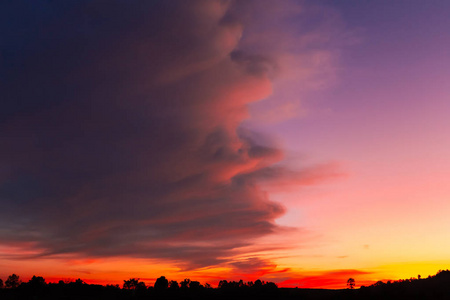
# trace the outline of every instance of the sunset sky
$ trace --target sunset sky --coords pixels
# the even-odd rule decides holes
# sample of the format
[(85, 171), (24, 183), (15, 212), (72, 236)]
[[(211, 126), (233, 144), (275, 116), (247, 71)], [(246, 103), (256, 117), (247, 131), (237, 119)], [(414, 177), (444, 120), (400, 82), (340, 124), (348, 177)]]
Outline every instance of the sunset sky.
[(450, 267), (450, 17), (450, 1), (382, 0), (298, 1), (294, 0), (86, 1), (0, 1), (0, 279), (16, 272), (24, 281), (37, 274), (51, 281), (81, 279), (91, 283), (120, 283), (134, 276), (152, 285), (159, 275), (176, 280), (187, 278), (216, 286), (219, 280), (268, 280), (287, 287), (345, 288), (348, 277), (355, 277), (356, 287), (382, 280), (427, 276)]

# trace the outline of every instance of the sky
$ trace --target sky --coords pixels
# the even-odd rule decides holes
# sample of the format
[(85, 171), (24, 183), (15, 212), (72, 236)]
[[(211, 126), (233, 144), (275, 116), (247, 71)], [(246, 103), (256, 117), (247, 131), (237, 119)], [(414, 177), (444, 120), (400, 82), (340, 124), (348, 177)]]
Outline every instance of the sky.
[(448, 252), (450, 229), (450, 185), (450, 117), (450, 69), (449, 1), (330, 1), (210, 0), (176, 1), (2, 1), (0, 7), (0, 279), (16, 272), (24, 281), (37, 274), (51, 281), (81, 279), (91, 283), (119, 283), (134, 276), (152, 285), (159, 275), (176, 280), (187, 278), (215, 285), (221, 280), (268, 280), (287, 287), (345, 288), (348, 277), (355, 278), (356, 286), (387, 280), (433, 275), (440, 269), (450, 268)]

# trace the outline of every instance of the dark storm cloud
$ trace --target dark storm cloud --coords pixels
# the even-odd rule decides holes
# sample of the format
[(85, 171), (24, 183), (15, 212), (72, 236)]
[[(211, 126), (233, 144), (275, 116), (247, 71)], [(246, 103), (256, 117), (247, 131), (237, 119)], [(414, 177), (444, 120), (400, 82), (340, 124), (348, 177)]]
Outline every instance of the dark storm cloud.
[(277, 228), (273, 221), (285, 212), (282, 206), (269, 200), (256, 183), (256, 178), (280, 158), (280, 151), (270, 146), (263, 146), (237, 132), (239, 125), (247, 116), (246, 105), (267, 96), (272, 91), (270, 82), (271, 62), (260, 56), (246, 55), (244, 51), (235, 52), (243, 28), (235, 17), (227, 15), (230, 2), (222, 1), (100, 1), (28, 2), (12, 1), (1, 3), (1, 45), (0, 172), (0, 242), (8, 244), (32, 246), (38, 257), (59, 254), (72, 254), (86, 256), (124, 256), (168, 259), (188, 268), (219, 264), (235, 249), (252, 243), (253, 239), (275, 232)]

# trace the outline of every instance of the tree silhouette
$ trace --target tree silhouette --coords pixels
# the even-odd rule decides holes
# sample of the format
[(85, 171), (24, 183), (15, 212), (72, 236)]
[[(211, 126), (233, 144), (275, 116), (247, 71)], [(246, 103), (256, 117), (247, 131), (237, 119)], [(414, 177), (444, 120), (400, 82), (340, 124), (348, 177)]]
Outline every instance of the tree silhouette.
[(123, 289), (134, 290), (138, 289), (139, 288), (145, 287), (145, 283), (141, 282), (139, 282), (139, 278), (131, 278), (128, 280), (124, 280)]
[(146, 290), (147, 288), (145, 282), (141, 282), (143, 281), (139, 282), (138, 283), (136, 287), (136, 290)]
[[(377, 282), (372, 285), (375, 286), (383, 286), (384, 284), (384, 282), (382, 281), (377, 281)], [(407, 281), (406, 279), (405, 281)]]
[(17, 274), (13, 274), (8, 277), (8, 278), (5, 282), (5, 287), (8, 288), (17, 288), (20, 284), (19, 276), (15, 275)]
[(3, 282), (1, 278), (0, 281), (0, 288), (3, 288)]
[(263, 284), (261, 280), (259, 279), (257, 279), (252, 286), (255, 288), (259, 288), (262, 287)]
[(180, 281), (180, 286), (182, 289), (186, 289), (188, 288), (191, 281), (191, 280), (187, 278), (185, 279), (181, 282)]
[(355, 284), (355, 280), (353, 278), (349, 278), (347, 281), (347, 285), (349, 289), (354, 289)]
[(169, 284), (169, 283), (165, 276), (160, 276), (156, 281), (154, 285), (154, 288), (158, 290), (164, 290), (168, 288)]
[(204, 287), (199, 283), (201, 282), (195, 281), (190, 281), (189, 286), (190, 289), (198, 289)]
[(221, 280), (218, 285), (218, 288), (225, 288), (229, 285), (228, 284), (227, 280)]
[(46, 285), (45, 279), (43, 277), (39, 276), (33, 276), (28, 282), (26, 285), (28, 287), (36, 291), (38, 290), (42, 290)]
[(169, 288), (174, 290), (179, 289), (179, 285), (177, 281), (171, 280), (169, 283)]
[(272, 289), (276, 289), (279, 287), (273, 282), (266, 282), (266, 285), (265, 283), (264, 287), (267, 291), (267, 289), (274, 290)]
[(33, 286), (42, 286), (46, 284), (45, 279), (43, 277), (39, 276), (34, 276), (28, 281), (28, 285), (29, 284)]

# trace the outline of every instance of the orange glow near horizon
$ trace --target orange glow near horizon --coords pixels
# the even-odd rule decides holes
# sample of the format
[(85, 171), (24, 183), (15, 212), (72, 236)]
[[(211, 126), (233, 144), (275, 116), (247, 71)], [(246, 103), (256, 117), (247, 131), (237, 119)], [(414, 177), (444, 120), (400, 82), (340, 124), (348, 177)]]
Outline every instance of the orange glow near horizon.
[[(370, 285), (380, 280), (383, 281), (415, 278), (419, 275), (423, 278), (436, 274), (438, 270), (443, 269), (450, 264), (450, 261), (437, 261), (402, 263), (396, 263), (356, 269), (333, 269), (329, 270), (316, 268), (310, 261), (320, 260), (319, 256), (315, 259), (309, 259), (310, 265), (303, 268), (282, 268), (282, 264), (270, 266), (265, 270), (259, 270), (252, 273), (239, 273), (228, 267), (215, 267), (192, 270), (181, 270), (168, 264), (161, 264), (153, 260), (121, 258), (71, 259), (45, 259), (15, 262), (11, 264), (5, 264), (0, 262), (3, 267), (0, 277), (4, 279), (12, 273), (19, 275), (22, 281), (28, 281), (33, 275), (45, 277), (46, 281), (56, 283), (60, 281), (71, 282), (79, 278), (90, 284), (117, 284), (122, 286), (124, 280), (131, 278), (138, 278), (148, 286), (152, 286), (158, 277), (164, 276), (170, 280), (175, 280), (179, 282), (187, 278), (198, 281), (203, 284), (207, 283), (216, 288), (220, 280), (235, 280), (254, 281), (258, 279), (275, 282), (280, 287), (319, 288), (341, 289), (346, 287), (346, 280), (351, 277), (355, 279), (357, 287)], [(292, 266), (296, 266), (297, 262), (288, 260), (281, 263)], [(337, 258), (338, 261), (344, 258)]]

